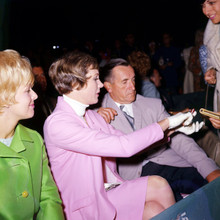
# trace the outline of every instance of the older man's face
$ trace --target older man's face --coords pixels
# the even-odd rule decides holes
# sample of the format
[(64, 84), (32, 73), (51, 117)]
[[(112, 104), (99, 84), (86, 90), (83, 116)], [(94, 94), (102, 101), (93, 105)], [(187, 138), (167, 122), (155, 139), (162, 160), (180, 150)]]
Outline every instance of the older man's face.
[(113, 74), (112, 81), (109, 85), (108, 91), (113, 100), (121, 104), (128, 104), (134, 101), (136, 97), (135, 80), (135, 73), (132, 67), (130, 66), (118, 66), (114, 68), (112, 74)]

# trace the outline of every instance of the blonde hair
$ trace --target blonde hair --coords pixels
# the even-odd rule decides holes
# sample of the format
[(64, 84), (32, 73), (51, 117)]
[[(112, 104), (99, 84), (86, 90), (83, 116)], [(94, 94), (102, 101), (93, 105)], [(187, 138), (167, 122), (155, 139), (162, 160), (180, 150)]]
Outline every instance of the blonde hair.
[(21, 56), (17, 51), (8, 49), (9, 50), (0, 51), (0, 113), (2, 113), (4, 107), (11, 105), (16, 103), (15, 98), (16, 93), (18, 88), (22, 85), (30, 84), (34, 85), (34, 76), (32, 72), (32, 68), (28, 58), (24, 57)]

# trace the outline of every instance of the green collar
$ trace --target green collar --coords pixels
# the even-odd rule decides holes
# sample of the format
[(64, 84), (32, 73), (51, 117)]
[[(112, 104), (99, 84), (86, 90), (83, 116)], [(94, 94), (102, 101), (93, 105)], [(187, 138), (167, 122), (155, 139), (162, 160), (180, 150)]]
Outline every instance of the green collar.
[(20, 124), (18, 124), (15, 130), (15, 132), (14, 137), (10, 146), (10, 147), (5, 146), (3, 143), (0, 143), (0, 156), (7, 157), (20, 157), (18, 153), (22, 152), (26, 150), (26, 144), (27, 142), (32, 143), (34, 142), (26, 128)]

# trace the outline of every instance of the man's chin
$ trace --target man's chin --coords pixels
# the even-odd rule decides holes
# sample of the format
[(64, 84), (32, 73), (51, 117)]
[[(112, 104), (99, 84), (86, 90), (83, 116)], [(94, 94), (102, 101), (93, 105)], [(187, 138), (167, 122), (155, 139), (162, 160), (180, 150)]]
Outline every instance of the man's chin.
[(127, 101), (129, 103), (131, 103), (135, 101), (136, 97), (136, 95), (134, 95), (134, 96), (129, 98)]

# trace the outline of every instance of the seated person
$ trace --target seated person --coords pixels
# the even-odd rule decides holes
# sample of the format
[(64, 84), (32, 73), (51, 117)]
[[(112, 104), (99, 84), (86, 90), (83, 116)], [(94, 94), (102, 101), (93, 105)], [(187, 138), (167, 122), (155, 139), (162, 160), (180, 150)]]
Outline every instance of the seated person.
[[(134, 51), (128, 55), (128, 61), (130, 64), (134, 69), (137, 75), (136, 76), (136, 86), (138, 90), (138, 94), (139, 93), (145, 96), (155, 98), (160, 98), (160, 94), (157, 88), (161, 85), (161, 78), (160, 76), (159, 81), (156, 77), (160, 75), (156, 68), (152, 67), (151, 61), (149, 57), (145, 52), (141, 51)], [(155, 77), (154, 76), (155, 73)]]
[(158, 67), (157, 65), (153, 64), (148, 55), (144, 52), (140, 50), (136, 50), (138, 51), (134, 51), (128, 55), (128, 59), (127, 59), (130, 65), (134, 68), (136, 75), (135, 79), (136, 81), (136, 87), (137, 93), (142, 95), (146, 97), (157, 98), (161, 99), (163, 104), (165, 107), (167, 111), (171, 111), (175, 113), (177, 109), (177, 111), (186, 111), (190, 110), (187, 107), (187, 103), (185, 100), (185, 96), (183, 99), (179, 94), (178, 96), (175, 100), (178, 100), (174, 103), (173, 99), (175, 98), (175, 96), (170, 94), (162, 87), (161, 88), (162, 82), (162, 78), (159, 72)]
[(23, 126), (18, 122), (22, 119), (27, 119), (33, 117), (34, 113), (34, 102), (37, 98), (37, 94), (32, 89), (34, 82), (34, 77), (31, 65), (27, 59), (23, 57), (17, 52), (13, 50), (5, 50), (0, 52), (0, 129), (0, 171), (1, 175), (0, 188), (0, 218), (13, 220), (24, 219), (45, 219), (62, 220), (64, 217), (61, 201), (56, 185), (52, 177), (43, 140), (39, 133), (33, 130)]
[(155, 68), (153, 68), (149, 70), (142, 82), (141, 90), (141, 94), (146, 97), (157, 98), (161, 98), (161, 97), (160, 93), (158, 89), (161, 85), (161, 77), (159, 71)]
[(105, 122), (103, 118), (95, 111), (87, 110), (88, 106), (98, 102), (98, 96), (103, 85), (99, 79), (99, 66), (97, 60), (88, 54), (83, 53), (79, 51), (74, 51), (66, 54), (53, 63), (49, 70), (50, 77), (55, 87), (60, 94), (54, 111), (46, 120), (44, 126), (44, 136), (51, 166), (52, 171), (64, 204), (64, 210), (68, 219), (95, 219), (93, 220), (115, 219), (119, 220), (148, 219), (158, 214), (175, 203), (175, 200), (171, 188), (164, 178), (157, 176), (144, 177), (129, 181), (124, 180), (117, 174), (115, 159), (117, 157), (129, 157), (141, 151), (156, 142), (170, 135), (177, 129), (181, 129), (182, 132), (191, 133), (195, 131), (198, 126), (191, 124), (194, 114), (190, 112), (177, 115), (166, 118), (159, 122), (156, 122), (128, 135), (121, 132)]
[[(149, 148), (136, 156), (128, 159), (122, 158), (118, 159), (118, 170), (121, 177), (128, 180), (135, 179), (141, 176), (152, 175), (159, 175), (165, 178), (170, 184), (175, 194), (177, 200), (181, 199), (181, 193), (190, 193), (196, 190), (205, 184), (220, 176), (220, 169), (212, 159), (208, 158), (204, 151), (198, 146), (192, 138), (180, 133), (174, 133), (168, 142), (157, 142)], [(108, 109), (101, 108), (98, 111), (101, 115), (116, 128), (128, 134), (132, 132), (140, 129), (159, 120), (169, 117), (169, 115), (164, 108), (160, 99), (148, 98), (136, 94), (135, 85), (135, 73), (133, 69), (126, 60), (120, 59), (113, 59), (100, 70), (100, 75), (104, 82), (104, 86), (108, 92), (104, 97), (101, 106)], [(134, 130), (129, 124), (126, 116), (120, 108), (121, 104), (125, 105), (124, 109), (126, 113), (133, 117), (134, 121)], [(115, 111), (111, 112), (111, 108), (115, 109), (117, 113)], [(200, 127), (203, 125), (202, 121)]]

